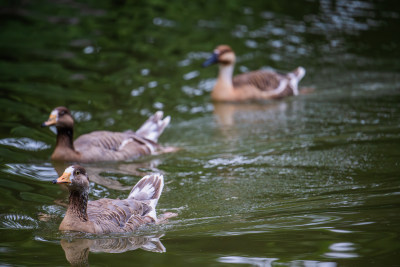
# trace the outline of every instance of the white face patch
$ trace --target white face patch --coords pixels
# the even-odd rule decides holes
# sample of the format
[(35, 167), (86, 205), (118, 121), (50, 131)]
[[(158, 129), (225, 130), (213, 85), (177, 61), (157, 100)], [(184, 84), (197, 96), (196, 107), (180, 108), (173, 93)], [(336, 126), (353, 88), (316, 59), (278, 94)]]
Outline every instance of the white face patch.
[(57, 110), (53, 110), (50, 115), (50, 117), (55, 117), (57, 122), (58, 120), (58, 111)]
[(75, 167), (71, 166), (69, 167), (66, 169), (65, 169), (64, 173), (69, 173), (70, 175), (70, 180), (72, 181), (74, 178), (74, 174), (73, 174), (75, 169), (73, 168)]

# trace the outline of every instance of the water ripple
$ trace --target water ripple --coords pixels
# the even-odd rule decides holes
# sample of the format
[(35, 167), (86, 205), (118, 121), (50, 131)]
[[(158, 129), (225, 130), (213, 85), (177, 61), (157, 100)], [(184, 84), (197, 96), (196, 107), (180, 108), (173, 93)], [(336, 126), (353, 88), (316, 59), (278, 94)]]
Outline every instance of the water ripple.
[(335, 243), (329, 246), (329, 249), (333, 252), (328, 252), (324, 254), (326, 257), (335, 258), (353, 258), (358, 257), (360, 256), (356, 253), (352, 252), (349, 251), (353, 251), (357, 248), (353, 247), (356, 245), (354, 243), (350, 242), (341, 242), (339, 243)]
[(249, 264), (253, 266), (265, 266), (263, 267), (271, 266), (274, 261), (278, 260), (278, 258), (269, 258), (251, 257), (231, 256), (225, 256), (217, 259), (217, 261), (222, 263), (237, 264)]
[(48, 181), (54, 179), (54, 177), (58, 177), (57, 173), (52, 166), (48, 163), (44, 166), (43, 165), (29, 164), (7, 164), (5, 165), (9, 168), (4, 169), (4, 172), (19, 176), (23, 176), (33, 178), (37, 180), (46, 181)]
[(176, 22), (172, 20), (170, 20), (163, 18), (157, 17), (153, 19), (154, 26), (155, 25), (163, 27), (174, 27), (176, 26)]
[(236, 156), (231, 159), (218, 158), (216, 159), (209, 160), (208, 163), (203, 167), (208, 168), (212, 168), (218, 166), (229, 166), (246, 165), (255, 163), (261, 160), (262, 158), (263, 157), (258, 157), (251, 159), (249, 159), (243, 156)]
[(183, 75), (184, 80), (190, 80), (198, 76), (199, 76), (200, 72), (198, 71), (192, 71)]
[(279, 258), (257, 257), (232, 256), (224, 256), (217, 259), (217, 261), (222, 263), (237, 264), (244, 264), (253, 266), (266, 267), (282, 265), (285, 266), (307, 266), (330, 267), (334, 267), (338, 265), (333, 262), (324, 262), (308, 260), (295, 260), (289, 264), (280, 262), (278, 263)]
[(50, 148), (50, 146), (43, 142), (35, 140), (25, 137), (21, 138), (10, 138), (0, 139), (0, 145), (3, 145), (10, 146), (25, 150), (31, 151), (35, 151), (44, 150)]
[(33, 229), (37, 228), (38, 224), (37, 221), (30, 217), (31, 216), (16, 214), (1, 214), (0, 217), (0, 229)]

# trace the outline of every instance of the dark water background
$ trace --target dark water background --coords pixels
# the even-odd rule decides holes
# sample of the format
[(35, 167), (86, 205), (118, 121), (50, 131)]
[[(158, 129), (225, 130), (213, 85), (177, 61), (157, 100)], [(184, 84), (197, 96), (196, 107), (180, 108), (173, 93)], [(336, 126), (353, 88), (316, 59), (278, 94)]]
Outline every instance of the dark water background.
[[(70, 1), (1, 1), (0, 20), (0, 265), (21, 266), (29, 265), (50, 266), (86, 265), (99, 266), (236, 266), (400, 266), (400, 14), (398, 1), (333, 1), (325, 0), (281, 1)], [(118, 131), (137, 128), (153, 111), (162, 110), (173, 118), (160, 143), (184, 148), (177, 153), (143, 158), (133, 162), (85, 165), (93, 178), (90, 199), (124, 197), (142, 175), (152, 172), (163, 172), (167, 185), (158, 204), (159, 212), (174, 211), (180, 215), (165, 225), (145, 227), (136, 233), (119, 236), (96, 236), (60, 233), (58, 227), (64, 213), (67, 193), (50, 183), (65, 166), (56, 165), (49, 160), (55, 143), (54, 132), (39, 127), (53, 108), (62, 105), (70, 107), (76, 120), (75, 136), (99, 129)], [(265, 67), (286, 71), (301, 65), (308, 71), (300, 86), (316, 88), (311, 94), (260, 104), (213, 104), (209, 97), (217, 72), (217, 67), (202, 69), (201, 65), (217, 44), (230, 44), (237, 53), (236, 74)], [(165, 253), (149, 252), (157, 249), (157, 239), (164, 245)]]

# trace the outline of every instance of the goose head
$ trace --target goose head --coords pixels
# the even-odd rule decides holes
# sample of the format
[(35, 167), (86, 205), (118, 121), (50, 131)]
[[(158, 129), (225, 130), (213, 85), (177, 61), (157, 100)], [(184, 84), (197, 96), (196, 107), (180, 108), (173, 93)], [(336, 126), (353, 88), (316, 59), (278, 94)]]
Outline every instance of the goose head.
[(65, 169), (64, 173), (57, 179), (52, 181), (54, 185), (55, 184), (67, 184), (69, 189), (69, 191), (86, 192), (89, 190), (89, 178), (84, 168), (78, 165), (73, 165)]
[(223, 66), (232, 65), (234, 64), (236, 59), (234, 51), (232, 50), (230, 46), (226, 45), (218, 45), (213, 52), (212, 56), (203, 63), (203, 67), (206, 67), (216, 63)]
[(42, 126), (43, 127), (55, 125), (58, 128), (73, 128), (74, 122), (73, 118), (69, 110), (65, 107), (60, 106), (54, 109), (51, 113), (48, 120), (43, 123)]

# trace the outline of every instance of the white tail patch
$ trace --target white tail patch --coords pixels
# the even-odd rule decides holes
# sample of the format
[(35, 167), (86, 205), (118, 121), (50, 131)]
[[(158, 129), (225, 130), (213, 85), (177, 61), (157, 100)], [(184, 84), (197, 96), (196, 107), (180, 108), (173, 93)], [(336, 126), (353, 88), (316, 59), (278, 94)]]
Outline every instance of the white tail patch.
[(159, 174), (151, 174), (153, 175), (148, 175), (144, 177), (137, 183), (129, 194), (128, 198), (132, 198), (139, 201), (145, 201), (151, 207), (151, 211), (149, 212), (148, 216), (152, 217), (157, 222), (157, 217), (155, 208), (157, 204), (163, 189), (164, 183), (163, 179), (163, 175)]
[(303, 78), (306, 72), (306, 71), (303, 67), (299, 67), (292, 72), (287, 75), (289, 79), (290, 85), (293, 91), (294, 96), (299, 94), (298, 87), (298, 85), (299, 81)]
[(163, 113), (162, 111), (158, 111), (153, 115), (141, 126), (139, 130), (136, 131), (137, 134), (147, 139), (157, 142), (159, 136), (161, 135), (165, 128), (170, 122), (170, 116), (168, 116), (163, 119)]
[(306, 72), (305, 68), (304, 68), (300, 66), (301, 67), (299, 67), (295, 70), (298, 81), (299, 81), (305, 76)]
[(157, 221), (157, 216), (155, 208), (157, 204), (158, 200), (159, 199), (153, 199), (155, 200), (150, 200), (150, 204), (149, 204), (151, 208), (151, 210), (148, 214), (148, 216), (152, 217), (156, 223)]

